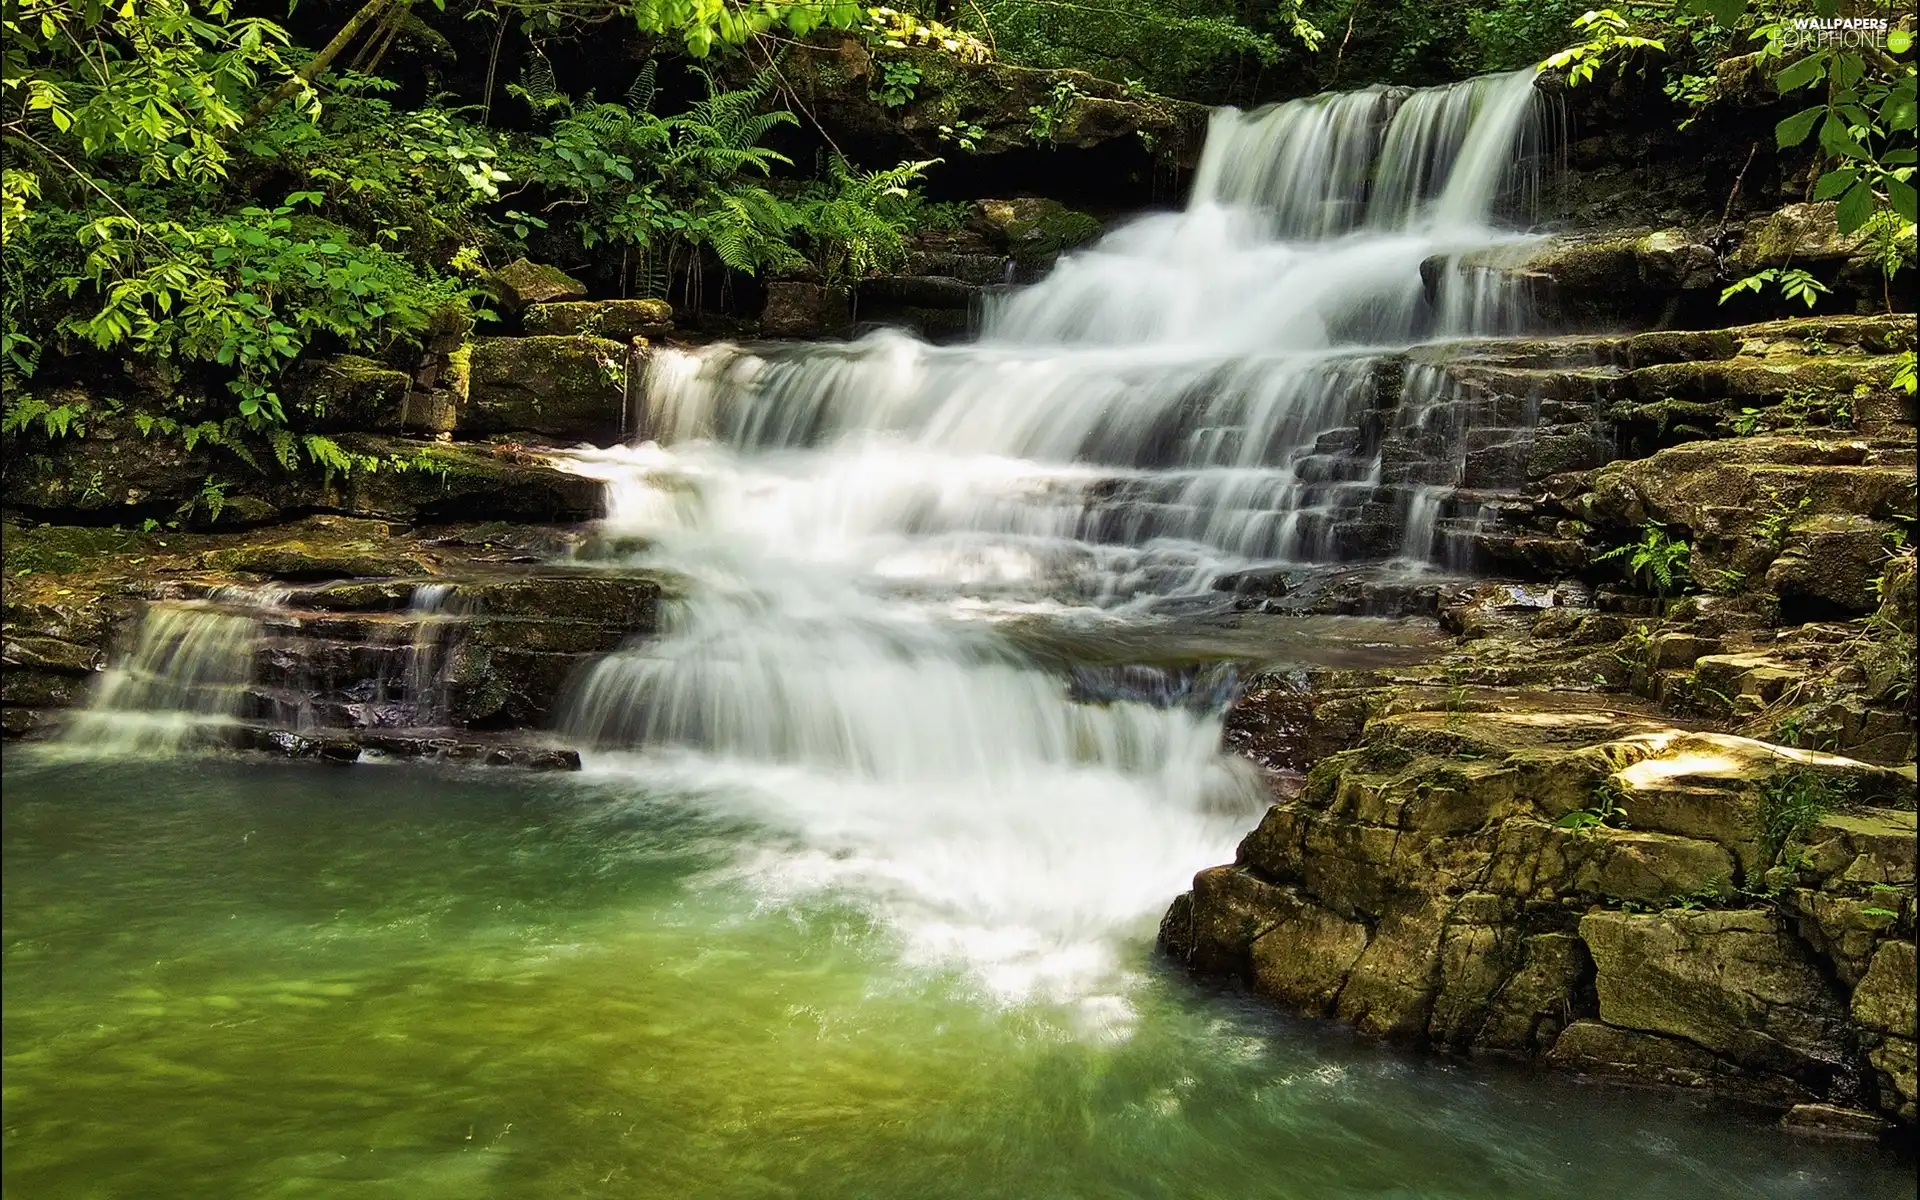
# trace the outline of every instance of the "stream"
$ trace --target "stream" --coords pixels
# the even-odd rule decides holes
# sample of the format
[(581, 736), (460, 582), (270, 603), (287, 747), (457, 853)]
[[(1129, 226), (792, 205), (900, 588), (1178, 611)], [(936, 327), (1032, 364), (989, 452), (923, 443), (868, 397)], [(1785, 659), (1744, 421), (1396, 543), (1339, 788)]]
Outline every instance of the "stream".
[[(1418, 645), (1384, 625), (1304, 625), (1255, 654), (1242, 627), (1214, 654), (1193, 624), (1227, 604), (1216, 584), (1234, 572), (1375, 560), (1402, 577), (1437, 577), (1462, 526), (1457, 461), (1397, 474), (1362, 421), (1381, 356), (1427, 340), (1519, 333), (1525, 305), (1472, 272), (1442, 271), (1430, 298), (1421, 264), (1517, 239), (1548, 140), (1530, 72), (1413, 93), (1376, 89), (1215, 117), (1189, 208), (1123, 224), (1034, 286), (991, 300), (978, 341), (940, 348), (885, 330), (846, 345), (720, 346), (655, 354), (633, 443), (572, 451), (567, 465), (606, 483), (609, 515), (583, 566), (661, 569), (685, 580), (657, 636), (602, 659), (579, 683), (559, 732), (584, 750), (584, 771), (565, 777), (374, 765), (328, 770), (164, 754), (181, 740), (112, 731), (199, 728), (238, 683), (184, 647), (245, 644), (250, 626), (210, 615), (141, 660), (60, 749), (8, 755), (5, 785), (6, 1190), (8, 1195), (828, 1197), (1868, 1197), (1909, 1195), (1910, 1171), (1870, 1151), (1798, 1142), (1733, 1109), (1394, 1051), (1191, 980), (1152, 953), (1155, 923), (1198, 868), (1230, 860), (1268, 795), (1253, 766), (1220, 750), (1237, 663), (1395, 662)], [(1444, 404), (1435, 373), (1406, 372), (1395, 419), (1421, 429)], [(156, 699), (180, 678), (217, 703)]]

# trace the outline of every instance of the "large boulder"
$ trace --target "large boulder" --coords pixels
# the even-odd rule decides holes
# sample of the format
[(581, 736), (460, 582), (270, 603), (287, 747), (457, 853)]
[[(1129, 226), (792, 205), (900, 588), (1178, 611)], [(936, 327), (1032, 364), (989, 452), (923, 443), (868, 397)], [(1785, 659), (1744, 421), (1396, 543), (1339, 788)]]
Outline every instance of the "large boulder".
[(1821, 1094), (1848, 1061), (1846, 1010), (1776, 914), (1763, 910), (1647, 913), (1593, 912), (1581, 920), (1579, 932), (1595, 962), (1600, 1019), (1610, 1026), (1682, 1039), (1750, 1070), (1794, 1079)]
[(629, 380), (637, 384), (638, 353), (630, 346), (605, 337), (579, 336), (484, 337), (474, 341), (467, 403), (460, 409), (456, 431), (462, 439), (514, 433), (532, 434), (568, 442), (614, 443), (625, 437), (630, 413)]
[(556, 468), (540, 457), (509, 446), (479, 447), (348, 434), (341, 443), (349, 449), (390, 464), (382, 469), (338, 473), (302, 484), (297, 493), (308, 507), (412, 524), (494, 520), (533, 523), (569, 523), (595, 519), (603, 514), (602, 485), (597, 481)]
[(453, 429), (454, 406), (435, 402), (431, 392), (416, 393), (414, 376), (362, 356), (340, 355), (305, 365), (284, 385), (294, 418), (302, 426), (323, 432), (444, 433)]
[(974, 203), (974, 220), (1008, 256), (1025, 265), (1048, 263), (1062, 251), (1096, 239), (1103, 231), (1101, 222), (1088, 214), (1070, 208), (1056, 200), (1034, 197), (979, 200)]
[[(1911, 782), (1901, 773), (1839, 756), (1669, 725), (1605, 708), (1394, 691), (1373, 701), (1356, 747), (1320, 757), (1297, 796), (1284, 793), (1240, 846), (1235, 863), (1201, 872), (1162, 923), (1162, 944), (1196, 970), (1237, 975), (1274, 1001), (1310, 1013), (1331, 1013), (1374, 1035), (1546, 1057), (1577, 1070), (1646, 1082), (1707, 1087), (1777, 1106), (1855, 1099), (1847, 1090), (1873, 1052), (1886, 1059), (1885, 1112), (1899, 1111), (1904, 1047), (1889, 1030), (1862, 1042), (1866, 1019), (1848, 1013), (1851, 989), (1870, 989), (1856, 1007), (1884, 1025), (1905, 1015), (1889, 968), (1867, 965), (1912, 904)], [(1742, 888), (1781, 896), (1775, 909), (1734, 908)], [(1677, 655), (1706, 664), (1708, 641)], [(1256, 687), (1253, 702), (1270, 708), (1274, 698)], [(1859, 808), (1908, 803), (1906, 812)]]
[[(1710, 582), (1722, 579), (1759, 580), (1789, 545), (1810, 565), (1783, 567), (1777, 582), (1799, 595), (1830, 599), (1845, 611), (1866, 611), (1866, 542), (1894, 532), (1898, 522), (1915, 511), (1912, 465), (1885, 458), (1867, 442), (1792, 435), (1769, 435), (1685, 444), (1664, 449), (1644, 459), (1615, 461), (1593, 473), (1585, 490), (1569, 499), (1566, 507), (1581, 520), (1623, 542), (1650, 520), (1666, 525), (1671, 536), (1691, 541), (1693, 578)], [(1809, 578), (1807, 572), (1827, 569), (1812, 558), (1830, 559), (1832, 568), (1844, 569), (1829, 586)]]
[(1667, 322), (1682, 303), (1697, 307), (1702, 298), (1717, 292), (1720, 260), (1712, 248), (1684, 230), (1666, 230), (1522, 241), (1456, 256), (1438, 256), (1422, 262), (1421, 271), (1429, 301), (1444, 306), (1450, 288), (1477, 286), (1490, 278), (1518, 290), (1539, 318), (1567, 326), (1594, 326), (1629, 321), (1643, 325)]

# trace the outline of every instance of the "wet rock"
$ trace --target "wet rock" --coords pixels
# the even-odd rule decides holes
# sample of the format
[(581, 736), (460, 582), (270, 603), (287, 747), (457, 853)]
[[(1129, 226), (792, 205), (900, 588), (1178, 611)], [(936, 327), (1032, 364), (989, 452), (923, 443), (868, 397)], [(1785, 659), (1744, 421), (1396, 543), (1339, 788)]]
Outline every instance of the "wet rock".
[(488, 448), (404, 441), (365, 435), (348, 435), (341, 443), (360, 453), (411, 464), (404, 470), (357, 471), (332, 477), (302, 496), (317, 505), (345, 513), (416, 523), (497, 520), (542, 524), (578, 522), (595, 518), (603, 511), (600, 483), (553, 467), (538, 457), (505, 445)]
[(503, 308), (511, 312), (518, 312), (536, 304), (584, 299), (589, 292), (585, 285), (557, 268), (521, 258), (486, 276), (486, 282)]
[(674, 312), (669, 302), (657, 299), (567, 301), (533, 304), (523, 316), (523, 328), (527, 334), (545, 336), (587, 336), (610, 339), (624, 344), (636, 337), (658, 337), (672, 330)]
[(79, 645), (63, 640), (26, 633), (15, 633), (9, 630), (0, 643), (0, 661), (8, 671), (29, 670), (83, 676), (101, 669), (105, 656), (97, 646)]
[(1793, 1107), (1781, 1120), (1781, 1126), (1790, 1132), (1804, 1136), (1836, 1140), (1875, 1142), (1888, 1129), (1888, 1123), (1882, 1118), (1869, 1112), (1827, 1104), (1801, 1104)]
[(516, 338), (481, 338), (473, 344), (468, 402), (460, 411), (456, 431), (464, 439), (511, 433), (530, 433), (564, 441), (609, 444), (622, 439), (629, 406), (628, 379), (630, 351), (628, 345), (600, 336), (532, 336)]
[(1596, 911), (1581, 919), (1580, 934), (1594, 958), (1601, 1019), (1609, 1025), (1682, 1039), (1753, 1071), (1788, 1077), (1815, 1089), (1827, 1085), (1847, 1059), (1845, 1014), (1819, 974), (1775, 915), (1760, 909), (1719, 912), (1673, 912), (1645, 915)]
[(10, 666), (0, 676), (0, 704), (12, 708), (47, 709), (71, 707), (84, 692), (84, 684), (70, 672)]
[(1287, 595), (1290, 585), (1288, 573), (1284, 568), (1254, 568), (1224, 574), (1216, 578), (1211, 585), (1213, 590), (1233, 593), (1242, 596), (1276, 599)]
[(1258, 991), (1299, 1010), (1317, 1014), (1330, 1013), (1369, 946), (1369, 930), (1362, 924), (1341, 918), (1319, 906), (1300, 901), (1296, 895), (1283, 892), (1281, 901), (1271, 908), (1272, 924), (1251, 943), (1251, 978)]
[[(1847, 1008), (1846, 981), (1860, 979), (1889, 918), (1869, 916), (1868, 887), (1888, 889), (1898, 912), (1911, 888), (1911, 813), (1859, 808), (1911, 792), (1903, 775), (1851, 759), (1711, 732), (1680, 729), (1605, 708), (1568, 708), (1564, 700), (1387, 687), (1353, 691), (1363, 726), (1349, 748), (1319, 755), (1298, 795), (1281, 794), (1228, 866), (1200, 873), (1180, 909), (1194, 969), (1235, 972), (1287, 1006), (1334, 1014), (1372, 1034), (1541, 1056), (1591, 1074), (1714, 1089), (1777, 1106), (1842, 1098), (1867, 1021)], [(1767, 806), (1783, 781), (1811, 776), (1856, 807), (1819, 818), (1778, 854), (1762, 837)], [(1255, 682), (1245, 696), (1266, 715), (1229, 713), (1229, 743), (1251, 749), (1265, 738), (1299, 737), (1312, 718), (1301, 692)], [(1791, 859), (1801, 882), (1776, 911), (1725, 909), (1742, 879), (1751, 888), (1775, 863)], [(1903, 1047), (1886, 1042), (1891, 1081)], [(1860, 1012), (1881, 1013), (1871, 988)]]
[(1781, 1109), (1808, 1100), (1808, 1091), (1791, 1081), (1777, 1076), (1759, 1077), (1744, 1073), (1705, 1049), (1681, 1039), (1638, 1031), (1619, 1029), (1598, 1020), (1582, 1019), (1570, 1024), (1546, 1057), (1550, 1063), (1579, 1073), (1622, 1082), (1694, 1089), (1708, 1089)]
[(907, 328), (932, 341), (952, 341), (965, 337), (972, 329), (974, 308), (986, 289), (952, 277), (898, 275), (866, 277), (856, 283), (854, 295), (856, 316), (862, 324), (880, 324)]
[(850, 291), (845, 287), (800, 281), (775, 281), (767, 284), (765, 305), (761, 315), (761, 333), (770, 338), (825, 338), (850, 336), (854, 327)]
[(1007, 255), (1019, 262), (1028, 264), (1049, 262), (1063, 251), (1098, 238), (1103, 231), (1101, 223), (1090, 215), (1074, 210), (1055, 200), (1031, 197), (975, 201), (976, 220), (989, 230)]
[(200, 565), (206, 569), (230, 573), (241, 572), (288, 580), (302, 580), (418, 574), (425, 570), (425, 564), (402, 544), (394, 542), (385, 523), (323, 516), (288, 527), (289, 536), (267, 541), (257, 541), (201, 555)]
[(1649, 325), (1670, 317), (1675, 306), (1718, 292), (1719, 255), (1683, 229), (1520, 242), (1460, 256), (1429, 258), (1420, 267), (1430, 301), (1435, 301), (1453, 273), (1470, 272), (1493, 275), (1522, 290), (1536, 312), (1552, 324), (1587, 325), (1632, 321)]

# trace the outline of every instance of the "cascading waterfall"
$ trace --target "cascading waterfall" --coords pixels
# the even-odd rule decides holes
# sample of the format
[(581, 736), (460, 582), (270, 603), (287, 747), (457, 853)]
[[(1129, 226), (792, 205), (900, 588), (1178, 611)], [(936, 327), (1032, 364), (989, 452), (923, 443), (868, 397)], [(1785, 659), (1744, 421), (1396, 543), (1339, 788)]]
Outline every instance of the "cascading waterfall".
[(284, 601), (284, 593), (274, 588), (222, 587), (203, 601), (155, 603), (143, 615), (132, 650), (100, 678), (87, 708), (70, 723), (63, 740), (68, 747), (109, 756), (166, 753), (221, 739), (232, 727), (253, 674), (254, 652), (261, 638), (263, 616)]
[(1523, 237), (1495, 226), (1496, 209), (1520, 196), (1535, 103), (1530, 72), (1422, 92), (1373, 90), (1215, 116), (1189, 209), (1140, 219), (1066, 259), (1040, 284), (991, 301), (977, 343), (939, 348), (891, 331), (843, 345), (662, 351), (651, 363), (636, 444), (576, 452), (574, 468), (607, 482), (611, 531), (646, 539), (646, 559), (690, 579), (662, 638), (604, 660), (579, 687), (565, 725), (593, 748), (589, 769), (646, 772), (773, 831), (765, 853), (741, 869), (775, 896), (828, 888), (871, 906), (918, 962), (965, 965), (998, 997), (1071, 996), (1106, 1017), (1120, 1012), (1121, 935), (1143, 930), (1196, 867), (1224, 858), (1260, 801), (1246, 768), (1219, 753), (1219, 687), (1131, 686), (1124, 671), (1092, 680), (1045, 669), (1013, 647), (1002, 622), (1041, 620), (1120, 632), (1172, 598), (1202, 594), (1219, 575), (1253, 565), (1392, 555), (1410, 488), (1458, 481), (1396, 476), (1367, 417), (1403, 384), (1381, 359), (1430, 335), (1507, 332), (1515, 311), (1481, 279), (1460, 296), (1444, 272), (1436, 304), (1425, 295), (1420, 263)]

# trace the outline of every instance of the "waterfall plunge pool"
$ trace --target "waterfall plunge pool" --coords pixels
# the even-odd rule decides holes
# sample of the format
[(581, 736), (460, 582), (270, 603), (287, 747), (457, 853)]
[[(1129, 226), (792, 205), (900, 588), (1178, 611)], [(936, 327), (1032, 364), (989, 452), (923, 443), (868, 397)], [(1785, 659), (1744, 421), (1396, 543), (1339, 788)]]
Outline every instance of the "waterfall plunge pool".
[(1315, 1200), (1339, 1197), (1891, 1197), (1911, 1195), (1910, 1167), (1866, 1151), (1799, 1142), (1731, 1110), (1482, 1064), (1454, 1064), (1370, 1045), (1331, 1024), (1282, 1018), (1232, 993), (1197, 987), (1153, 956), (1151, 913), (1116, 939), (1118, 981), (1108, 1004), (994, 996), (974, 973), (913, 962), (900, 927), (853, 889), (796, 889), (787, 875), (811, 853), (803, 835), (614, 773), (549, 778), (375, 766), (331, 770), (187, 759), (137, 763), (61, 763), (17, 750), (6, 761), (4, 821), (5, 1189), (8, 1196), (437, 1197), (1150, 1197)]

